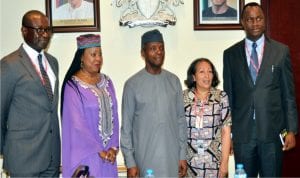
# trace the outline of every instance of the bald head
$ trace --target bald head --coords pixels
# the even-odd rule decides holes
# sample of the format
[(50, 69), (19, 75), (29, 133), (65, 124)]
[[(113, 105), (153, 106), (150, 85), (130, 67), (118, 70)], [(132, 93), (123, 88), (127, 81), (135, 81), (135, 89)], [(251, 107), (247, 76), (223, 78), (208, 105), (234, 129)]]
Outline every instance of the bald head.
[(33, 25), (32, 24), (33, 19), (36, 18), (41, 18), (39, 17), (47, 18), (45, 14), (37, 10), (31, 10), (27, 12), (26, 12), (23, 17), (22, 20), (22, 25), (29, 26)]

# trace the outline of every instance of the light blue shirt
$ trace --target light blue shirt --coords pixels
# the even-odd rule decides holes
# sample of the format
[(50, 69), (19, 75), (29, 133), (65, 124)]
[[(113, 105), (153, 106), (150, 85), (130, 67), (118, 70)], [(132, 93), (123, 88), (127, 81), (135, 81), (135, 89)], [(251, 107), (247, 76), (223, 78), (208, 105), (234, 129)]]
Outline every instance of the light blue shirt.
[[(257, 45), (256, 50), (256, 51), (258, 55), (258, 59), (259, 67), (260, 67), (262, 60), (264, 47), (265, 41), (265, 37), (263, 34), (256, 42)], [(250, 59), (251, 54), (253, 41), (249, 40), (251, 39), (245, 38), (245, 45), (246, 55), (248, 67), (249, 67), (251, 58)]]

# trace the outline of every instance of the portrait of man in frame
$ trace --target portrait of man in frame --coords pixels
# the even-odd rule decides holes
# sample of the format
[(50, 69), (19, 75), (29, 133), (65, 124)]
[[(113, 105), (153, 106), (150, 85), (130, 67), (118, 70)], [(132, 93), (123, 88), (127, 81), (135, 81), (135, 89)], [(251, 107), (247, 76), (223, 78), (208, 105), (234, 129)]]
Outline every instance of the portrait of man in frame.
[(242, 29), (242, 26), (240, 22), (241, 9), (244, 5), (244, 0), (194, 0), (194, 30), (238, 30)]
[(99, 5), (100, 0), (45, 0), (46, 8), (46, 14), (48, 17), (54, 33), (75, 32), (87, 32), (100, 31), (100, 3)]
[(93, 0), (51, 0), (52, 2), (52, 18), (53, 26), (63, 26), (82, 25), (93, 25), (94, 23), (94, 8), (94, 4)]
[(240, 4), (239, 0), (200, 0), (199, 7), (200, 11), (199, 16), (200, 14), (200, 20), (203, 24), (220, 23), (239, 23), (239, 4)]

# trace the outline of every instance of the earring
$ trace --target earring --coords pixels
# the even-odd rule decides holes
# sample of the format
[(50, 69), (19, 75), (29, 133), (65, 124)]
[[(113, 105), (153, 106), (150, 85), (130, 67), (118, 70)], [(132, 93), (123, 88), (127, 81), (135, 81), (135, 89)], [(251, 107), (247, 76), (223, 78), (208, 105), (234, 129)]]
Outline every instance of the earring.
[(81, 70), (82, 69), (84, 65), (83, 62), (84, 61), (81, 61), (80, 66)]

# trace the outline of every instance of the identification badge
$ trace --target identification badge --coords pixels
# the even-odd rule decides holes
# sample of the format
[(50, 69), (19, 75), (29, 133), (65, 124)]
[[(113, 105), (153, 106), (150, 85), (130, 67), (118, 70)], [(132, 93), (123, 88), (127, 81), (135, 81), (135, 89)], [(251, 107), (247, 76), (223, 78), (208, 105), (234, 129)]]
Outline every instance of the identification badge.
[(203, 140), (197, 140), (197, 153), (202, 155), (204, 153), (204, 149)]

